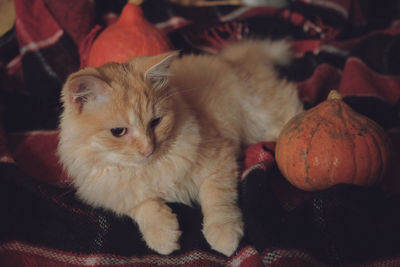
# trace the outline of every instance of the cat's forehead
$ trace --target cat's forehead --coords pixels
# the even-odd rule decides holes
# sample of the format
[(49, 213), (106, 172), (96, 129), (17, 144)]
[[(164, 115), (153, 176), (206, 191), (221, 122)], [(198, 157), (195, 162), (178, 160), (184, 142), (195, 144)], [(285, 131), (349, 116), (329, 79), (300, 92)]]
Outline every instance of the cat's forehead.
[(129, 85), (125, 86), (124, 91), (117, 93), (117, 89), (115, 93), (114, 93), (112, 101), (110, 103), (111, 107), (110, 111), (114, 114), (119, 121), (122, 121), (131, 125), (136, 125), (145, 122), (147, 119), (147, 117), (153, 116), (154, 111), (157, 107), (157, 103), (154, 98), (150, 96), (145, 90), (137, 90), (134, 86), (136, 85)]
[(110, 85), (113, 89), (132, 94), (140, 94), (145, 92), (147, 88), (147, 85), (144, 79), (140, 73), (123, 71), (124, 69), (121, 68), (122, 71), (114, 73), (116, 74), (109, 78), (109, 81)]
[(132, 126), (137, 127), (141, 125), (145, 124), (148, 119), (153, 116), (153, 107), (150, 105), (141, 105), (141, 103), (134, 100), (120, 102), (120, 101), (113, 102), (109, 105), (104, 107), (96, 116), (101, 117), (103, 121), (111, 127), (121, 127)]
[[(144, 113), (153, 111), (153, 106), (156, 104), (153, 97), (149, 96), (149, 94), (143, 91), (137, 90), (134, 88), (124, 88), (124, 91), (119, 93), (115, 92), (112, 98), (111, 104), (112, 106), (112, 110), (126, 117), (133, 118), (137, 117)], [(134, 119), (130, 119), (131, 122)]]
[(107, 82), (111, 88), (110, 92), (111, 102), (110, 100), (105, 108), (114, 114), (116, 119), (131, 124), (135, 124), (138, 122), (146, 120), (147, 115), (152, 116), (152, 114), (157, 107), (157, 97), (156, 92), (149, 87), (144, 78), (144, 74), (130, 65), (124, 64), (111, 63), (104, 66), (103, 73), (107, 78)]
[(97, 69), (106, 81), (108, 83), (113, 87), (117, 89), (121, 88), (122, 89), (138, 89), (139, 91), (145, 87), (146, 83), (144, 77), (143, 71), (142, 71), (136, 67), (126, 63), (122, 64), (113, 62), (110, 62)]
[(103, 72), (107, 82), (111, 88), (111, 95), (114, 101), (120, 101), (125, 100), (126, 104), (133, 102), (151, 100), (154, 96), (152, 91), (145, 80), (142, 73), (134, 69), (130, 68), (124, 64), (119, 64), (115, 63), (106, 66), (109, 68), (105, 68)]

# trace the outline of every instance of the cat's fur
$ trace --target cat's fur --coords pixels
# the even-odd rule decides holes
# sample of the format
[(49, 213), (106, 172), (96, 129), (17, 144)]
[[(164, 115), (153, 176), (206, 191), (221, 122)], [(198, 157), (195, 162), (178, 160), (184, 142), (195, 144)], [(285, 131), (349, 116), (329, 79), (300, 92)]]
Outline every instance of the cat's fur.
[[(161, 254), (168, 254), (179, 248), (180, 231), (177, 219), (165, 202), (181, 202), (189, 205), (194, 201), (199, 202), (204, 216), (203, 231), (206, 239), (212, 248), (226, 255), (231, 255), (236, 249), (243, 234), (243, 225), (241, 212), (237, 205), (238, 168), (237, 159), (241, 147), (260, 141), (276, 139), (283, 125), (302, 109), (294, 84), (279, 78), (274, 68), (276, 64), (287, 64), (290, 56), (288, 44), (282, 41), (247, 41), (229, 46), (218, 55), (190, 55), (180, 58), (173, 52), (151, 57), (139, 57), (124, 64), (110, 63), (98, 68), (87, 68), (70, 75), (62, 90), (63, 113), (61, 117), (59, 151), (61, 161), (72, 178), (79, 197), (89, 204), (110, 209), (119, 214), (126, 214), (136, 221), (147, 245)], [(113, 128), (127, 128), (126, 134), (120, 137), (114, 137), (109, 130)], [(162, 118), (157, 125), (155, 118)]]

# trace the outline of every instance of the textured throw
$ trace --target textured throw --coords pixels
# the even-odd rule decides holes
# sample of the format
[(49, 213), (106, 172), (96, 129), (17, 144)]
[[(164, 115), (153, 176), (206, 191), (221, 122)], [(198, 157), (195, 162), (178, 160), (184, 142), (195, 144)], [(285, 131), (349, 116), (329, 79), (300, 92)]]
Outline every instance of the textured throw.
[(168, 34), (174, 47), (186, 53), (215, 53), (230, 42), (246, 38), (290, 38), (295, 58), (290, 66), (279, 70), (282, 76), (297, 82), (299, 94), (306, 108), (312, 107), (324, 100), (330, 90), (337, 89), (352, 108), (380, 123), (390, 138), (393, 152), (389, 171), (381, 184), (370, 188), (341, 184), (319, 192), (305, 192), (295, 188), (282, 177), (275, 163), (273, 142), (258, 143), (246, 149), (239, 189), (240, 203), (245, 223), (245, 235), (236, 253), (231, 257), (226, 257), (210, 249), (201, 232), (202, 215), (199, 207), (191, 207), (174, 203), (169, 204), (178, 217), (182, 235), (180, 241), (182, 249), (168, 256), (159, 255), (147, 248), (134, 222), (128, 217), (119, 217), (108, 211), (87, 206), (77, 199), (68, 177), (63, 173), (55, 153), (58, 140), (57, 122), (60, 109), (58, 98), (62, 84), (67, 75), (86, 65), (87, 55), (93, 41), (100, 32), (117, 18), (125, 1), (104, 1), (76, 0), (15, 0), (16, 14), (15, 27), (0, 38), (0, 266), (353, 266), (400, 266), (400, 13), (399, 1), (315, 0), (291, 1), (287, 0), (265, 1), (265, 6), (211, 6), (205, 7), (181, 6), (168, 1), (148, 0), (142, 4), (143, 11), (149, 21)]

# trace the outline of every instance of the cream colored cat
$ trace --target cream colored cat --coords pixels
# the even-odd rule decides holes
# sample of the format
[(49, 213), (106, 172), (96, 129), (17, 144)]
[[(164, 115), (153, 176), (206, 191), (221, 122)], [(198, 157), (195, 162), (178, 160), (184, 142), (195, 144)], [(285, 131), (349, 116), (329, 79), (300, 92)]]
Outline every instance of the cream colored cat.
[(206, 239), (212, 248), (226, 255), (233, 255), (243, 234), (243, 225), (241, 212), (237, 205), (238, 168), (237, 159), (241, 147), (263, 140), (275, 140), (284, 124), (294, 115), (303, 110), (294, 84), (278, 78), (273, 66), (288, 63), (290, 55), (287, 42), (248, 41), (231, 45), (216, 56), (207, 55), (178, 57), (176, 51), (151, 57), (140, 57), (124, 64), (110, 63), (98, 68), (87, 68), (70, 75), (62, 90), (63, 113), (61, 117), (59, 152), (61, 161), (72, 178), (79, 197), (89, 204), (110, 209), (119, 214), (129, 215), (137, 224), (148, 246), (161, 254), (168, 254), (179, 248), (179, 238), (181, 234), (176, 216), (164, 202), (178, 202), (190, 205), (193, 200), (199, 202), (204, 216), (203, 231)]

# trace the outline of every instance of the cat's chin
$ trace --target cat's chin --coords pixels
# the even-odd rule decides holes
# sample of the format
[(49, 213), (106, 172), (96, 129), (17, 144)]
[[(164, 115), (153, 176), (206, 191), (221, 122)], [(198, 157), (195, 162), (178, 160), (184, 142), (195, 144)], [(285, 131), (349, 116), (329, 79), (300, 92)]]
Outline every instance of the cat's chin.
[(121, 166), (132, 167), (142, 167), (151, 163), (152, 161), (152, 157), (148, 157), (150, 158), (146, 158), (131, 160), (121, 160), (117, 162), (113, 162)]
[(141, 167), (148, 164), (153, 160), (153, 156), (140, 158), (123, 156), (124, 157), (114, 156), (108, 156), (104, 159), (108, 162), (112, 164), (117, 165), (124, 167)]
[(132, 161), (128, 162), (124, 161), (121, 161), (117, 163), (118, 162), (113, 162), (115, 165), (115, 163), (123, 167), (143, 167), (141, 166), (146, 165), (148, 164), (148, 160), (145, 160), (141, 161)]

